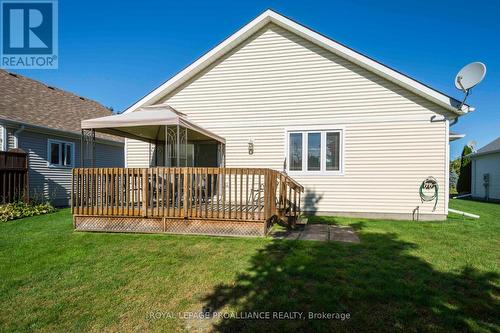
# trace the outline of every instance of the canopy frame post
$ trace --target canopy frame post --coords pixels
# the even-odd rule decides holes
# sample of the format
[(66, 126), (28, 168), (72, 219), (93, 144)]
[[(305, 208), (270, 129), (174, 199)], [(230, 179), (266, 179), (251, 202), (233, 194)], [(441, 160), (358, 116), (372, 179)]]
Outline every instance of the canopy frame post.
[(167, 167), (171, 166), (169, 165), (169, 161), (168, 142), (168, 127), (169, 126), (165, 125), (165, 146), (163, 154), (163, 158), (165, 161), (165, 166)]
[(176, 127), (176, 134), (177, 138), (176, 147), (176, 166), (179, 167), (180, 167), (180, 131), (179, 124), (177, 124)]
[(226, 167), (226, 159), (225, 144), (223, 143), (219, 143), (219, 148), (220, 154), (219, 152), (220, 160), (218, 161), (220, 166), (221, 167)]
[(185, 133), (184, 145), (185, 159), (185, 167), (189, 166), (188, 165), (188, 134), (187, 127), (184, 127)]
[(81, 132), (80, 155), (80, 163), (82, 168), (85, 168), (85, 160), (90, 160), (90, 167), (95, 168), (95, 157), (96, 153), (95, 148), (95, 129), (82, 129)]

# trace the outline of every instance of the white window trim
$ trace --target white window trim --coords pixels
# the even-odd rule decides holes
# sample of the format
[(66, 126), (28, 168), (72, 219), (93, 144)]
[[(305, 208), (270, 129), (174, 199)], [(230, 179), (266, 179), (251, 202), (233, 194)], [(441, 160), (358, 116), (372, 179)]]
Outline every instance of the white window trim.
[[(47, 166), (53, 168), (68, 168), (66, 169), (73, 168), (75, 165), (75, 144), (72, 142), (53, 139), (48, 139), (47, 144)], [(50, 161), (50, 156), (51, 154), (50, 147), (52, 143), (54, 143), (59, 144), (63, 146), (67, 144), (68, 145), (72, 146), (72, 151), (71, 155), (72, 155), (71, 165), (51, 164)], [(62, 149), (60, 149), (59, 154), (59, 160), (62, 161)]]
[(0, 150), (3, 151), (7, 151), (7, 129), (4, 125), (0, 124), (1, 133), (2, 137), (2, 143), (0, 147)]
[[(343, 176), (344, 174), (345, 129), (344, 126), (327, 127), (309, 126), (305, 126), (301, 127), (290, 127), (285, 129), (285, 146), (286, 166), (286, 170), (289, 175), (312, 176), (322, 175), (329, 176)], [(321, 133), (321, 165), (319, 171), (308, 171), (307, 168), (308, 158), (307, 160), (308, 133), (317, 133)], [(339, 170), (326, 170), (326, 132), (335, 132), (340, 133), (339, 158)], [(290, 163), (289, 148), (289, 137), (290, 133), (302, 133), (302, 171), (289, 170)]]

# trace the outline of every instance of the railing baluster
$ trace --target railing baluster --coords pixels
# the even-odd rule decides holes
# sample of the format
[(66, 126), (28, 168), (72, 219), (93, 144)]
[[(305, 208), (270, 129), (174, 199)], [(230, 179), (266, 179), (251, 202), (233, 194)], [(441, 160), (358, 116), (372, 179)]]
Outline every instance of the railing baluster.
[(227, 218), (226, 217), (225, 209), (226, 207), (226, 170), (228, 169), (222, 169), (221, 186), (222, 204), (222, 210), (221, 214), (223, 219)]
[(239, 195), (240, 193), (239, 206), (239, 219), (243, 219), (243, 196), (242, 198), (243, 192), (243, 169), (239, 169), (238, 171), (239, 171), (240, 186), (240, 190)]
[(215, 168), (214, 181), (215, 201), (214, 214), (214, 218), (219, 218), (221, 206), (222, 197), (221, 188), (222, 170), (219, 168)]
[(130, 212), (131, 216), (134, 216), (135, 214), (135, 197), (134, 199), (135, 194), (135, 190), (134, 173), (134, 168), (130, 168), (132, 169), (129, 169), (130, 179), (130, 186), (129, 184), (130, 190), (130, 200), (129, 198), (130, 204)]
[(245, 169), (245, 178), (246, 176), (245, 185), (246, 189), (245, 194), (246, 199), (245, 204), (245, 219), (248, 220), (249, 206), (249, 202), (248, 198), (249, 190), (248, 192), (249, 186), (249, 169)]
[(178, 202), (177, 206), (178, 208), (177, 213), (177, 217), (181, 217), (182, 213), (181, 206), (182, 190), (181, 177), (181, 170), (180, 168), (176, 168), (177, 188), (177, 202)]
[[(170, 216), (170, 192), (171, 188), (170, 183), (170, 170), (169, 168), (165, 168), (164, 171), (165, 183), (165, 195), (164, 212), (163, 214), (164, 216)], [(165, 214), (165, 206), (166, 208), (166, 215)]]
[(262, 200), (261, 193), (261, 187), (263, 190), (262, 183), (262, 178), (261, 180), (262, 174), (262, 170), (259, 170), (258, 179), (258, 196), (257, 200), (258, 208), (258, 219), (261, 220), (262, 220), (262, 212), (263, 208), (261, 204), (261, 198)]
[(197, 217), (201, 218), (202, 217), (203, 207), (203, 190), (202, 192), (203, 180), (202, 170), (201, 168), (197, 168), (197, 193), (198, 191), (197, 198), (198, 198), (197, 203), (198, 204), (197, 209)]
[(209, 194), (211, 205), (211, 210), (210, 217), (213, 218), (214, 216), (214, 180), (215, 170), (214, 168), (210, 168), (210, 196)]
[(208, 218), (208, 191), (209, 187), (208, 176), (208, 168), (204, 168), (205, 178), (204, 185), (205, 199), (204, 197), (205, 205), (205, 218)]
[(252, 170), (252, 175), (251, 192), (246, 194), (251, 196), (252, 212), (252, 220), (255, 220), (255, 208), (256, 206), (254, 202), (255, 200), (254, 196), (255, 186), (255, 172), (256, 171)]
[(229, 183), (229, 190), (228, 197), (229, 195), (228, 218), (231, 219), (232, 217), (232, 180), (232, 170), (234, 169), (228, 169)]

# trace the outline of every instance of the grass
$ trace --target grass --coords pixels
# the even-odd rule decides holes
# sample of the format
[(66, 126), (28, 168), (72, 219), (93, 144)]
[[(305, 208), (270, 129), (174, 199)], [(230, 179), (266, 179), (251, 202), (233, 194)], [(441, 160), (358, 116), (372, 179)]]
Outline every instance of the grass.
[[(360, 233), (361, 244), (322, 243), (301, 241), (190, 236), (89, 233), (73, 232), (69, 210), (61, 210), (53, 214), (0, 223), (0, 331), (66, 332), (71, 331), (186, 331), (190, 330), (243, 331), (280, 331), (284, 330), (374, 332), (402, 331), (419, 332), (468, 331), (487, 332), (500, 330), (499, 319), (500, 205), (451, 199), (450, 207), (482, 215), (478, 221), (452, 215), (446, 222), (418, 222), (316, 217), (312, 222), (351, 225)], [(216, 320), (192, 320), (184, 312), (199, 312), (205, 305), (213, 311), (285, 311), (350, 313), (349, 320), (243, 320), (232, 318)]]

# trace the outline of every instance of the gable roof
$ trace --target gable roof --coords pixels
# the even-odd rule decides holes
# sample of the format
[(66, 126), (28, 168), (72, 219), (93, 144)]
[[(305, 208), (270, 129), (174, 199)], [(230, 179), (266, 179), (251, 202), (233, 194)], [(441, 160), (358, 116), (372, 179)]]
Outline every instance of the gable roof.
[(500, 152), (500, 137), (499, 137), (494, 140), (488, 144), (478, 150), (474, 153), (468, 156), (473, 157), (483, 155)]
[(126, 109), (124, 113), (132, 112), (140, 107), (153, 104), (209, 66), (221, 57), (229, 52), (268, 23), (273, 23), (300, 36), (305, 39), (330, 51), (337, 55), (381, 76), (390, 81), (425, 98), (446, 109), (458, 115), (462, 115), (474, 109), (465, 103), (459, 111), (460, 101), (453, 98), (426, 85), (402, 73), (380, 63), (348, 47), (302, 25), (272, 10), (268, 9), (194, 62), (183, 70)]
[[(79, 134), (81, 130), (80, 124), (81, 120), (103, 116), (107, 116), (113, 114), (110, 110), (97, 102), (71, 93), (60, 89), (48, 86), (38, 81), (0, 69), (0, 120), (5, 120), (23, 124), (35, 126)], [(101, 137), (115, 141), (124, 141), (114, 136), (104, 135)]]

